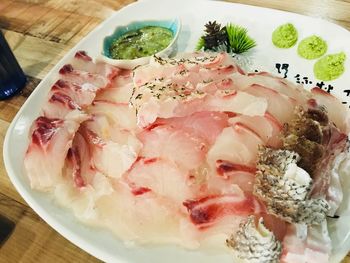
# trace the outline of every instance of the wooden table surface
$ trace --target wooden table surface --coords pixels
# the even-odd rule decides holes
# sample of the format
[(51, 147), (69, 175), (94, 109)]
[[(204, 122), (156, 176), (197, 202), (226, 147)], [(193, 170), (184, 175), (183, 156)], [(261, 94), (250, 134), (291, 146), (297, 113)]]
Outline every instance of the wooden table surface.
[[(0, 144), (2, 145), (8, 126), (23, 103), (48, 72), (62, 57), (70, 49), (95, 27), (115, 11), (134, 1), (132, 0), (0, 0), (0, 27), (8, 41), (29, 80), (26, 86), (20, 94), (6, 101), (0, 101)], [(25, 262), (100, 262), (65, 239), (43, 221), (26, 203), (17, 192), (9, 180), (3, 164), (3, 159), (1, 156), (0, 164), (0, 263)], [(350, 0), (295, 0), (291, 1), (273, 0), (231, 0), (235, 2), (290, 11), (315, 17), (320, 17), (338, 24), (350, 30)], [(350, 258), (343, 261), (350, 263)], [(7, 236), (6, 230), (10, 231)]]

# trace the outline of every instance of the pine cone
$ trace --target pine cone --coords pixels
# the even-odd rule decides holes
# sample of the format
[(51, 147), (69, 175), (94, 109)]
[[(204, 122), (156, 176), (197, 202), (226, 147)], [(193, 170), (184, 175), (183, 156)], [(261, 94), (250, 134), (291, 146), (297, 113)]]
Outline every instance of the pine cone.
[(205, 31), (207, 34), (207, 36), (212, 35), (214, 35), (220, 32), (221, 30), (221, 24), (219, 24), (215, 21), (213, 22), (209, 21), (206, 25), (205, 23)]

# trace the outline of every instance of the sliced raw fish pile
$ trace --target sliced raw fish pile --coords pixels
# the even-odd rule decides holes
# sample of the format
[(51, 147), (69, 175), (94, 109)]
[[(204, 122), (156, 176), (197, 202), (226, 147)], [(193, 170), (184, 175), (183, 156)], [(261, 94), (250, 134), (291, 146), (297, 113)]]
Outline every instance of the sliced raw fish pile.
[(162, 58), (154, 56), (149, 64), (137, 67), (132, 71), (93, 61), (84, 51), (78, 51), (70, 63), (60, 69), (59, 78), (49, 91), (40, 116), (34, 122), (30, 131), (29, 145), (24, 160), (24, 166), (31, 185), (36, 190), (53, 192), (59, 203), (72, 209), (79, 219), (89, 224), (109, 229), (124, 240), (155, 244), (164, 243), (176, 244), (192, 249), (209, 246), (233, 251), (236, 258), (248, 262), (326, 262), (332, 250), (326, 218), (342, 216), (337, 212), (343, 198), (342, 179), (338, 171), (350, 159), (348, 153), (349, 113), (336, 98), (317, 88), (309, 92), (302, 87), (265, 72), (245, 73), (227, 53), (184, 53), (175, 58)]
[(62, 178), (62, 171), (68, 152), (72, 145), (76, 133), (82, 123), (92, 117), (85, 111), (93, 102), (98, 91), (105, 89), (111, 86), (114, 80), (122, 70), (106, 64), (94, 64), (92, 60), (84, 51), (76, 52), (71, 64), (64, 65), (59, 71), (59, 78), (55, 84), (51, 87), (46, 101), (42, 108), (41, 116), (36, 119), (32, 125), (30, 143), (25, 156), (24, 165), (32, 187), (39, 190), (51, 190)]

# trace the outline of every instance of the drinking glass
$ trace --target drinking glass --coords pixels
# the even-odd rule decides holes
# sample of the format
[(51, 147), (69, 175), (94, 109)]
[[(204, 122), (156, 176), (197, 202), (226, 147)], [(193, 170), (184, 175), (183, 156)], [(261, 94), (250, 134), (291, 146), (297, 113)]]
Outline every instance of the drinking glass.
[(10, 48), (3, 34), (0, 29), (0, 99), (2, 100), (10, 97), (14, 95), (23, 88), (26, 82), (26, 77), (23, 72), (15, 57)]

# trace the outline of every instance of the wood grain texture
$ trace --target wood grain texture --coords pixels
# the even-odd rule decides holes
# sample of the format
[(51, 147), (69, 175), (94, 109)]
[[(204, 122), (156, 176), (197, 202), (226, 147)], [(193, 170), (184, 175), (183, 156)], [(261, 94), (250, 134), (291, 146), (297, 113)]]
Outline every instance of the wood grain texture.
[(0, 208), (1, 214), (5, 215), (10, 220), (16, 224), (15, 228), (9, 239), (4, 243), (0, 250), (0, 262), (63, 262), (97, 262), (97, 260), (91, 256), (79, 250), (71, 243), (58, 234), (40, 218), (26, 205), (20, 202), (10, 199), (5, 195), (0, 192)]
[[(40, 81), (59, 60), (79, 41), (106, 18), (110, 16), (113, 12), (134, 1), (132, 0), (0, 0), (0, 26), (24, 71), (28, 78), (28, 82), (25, 88), (16, 96), (6, 101), (0, 101), (0, 144), (2, 147), (7, 128), (17, 112)], [(0, 214), (15, 223), (15, 227), (9, 238), (0, 248), (0, 263), (25, 262), (100, 262), (62, 237), (37, 216), (19, 195), (11, 183), (6, 173), (1, 155), (0, 162)], [(307, 1), (301, 0), (286, 1), (276, 0), (228, 0), (233, 2), (278, 9), (307, 15), (322, 18), (338, 24), (350, 30), (350, 0), (311, 0)], [(343, 262), (350, 263), (350, 258), (346, 258)]]
[(321, 18), (333, 22), (342, 26), (350, 30), (350, 1), (336, 0), (310, 0), (306, 1), (302, 0), (285, 1), (275, 0), (262, 1), (258, 0), (228, 0), (228, 2), (232, 2), (257, 6), (270, 8), (302, 14), (314, 17)]

